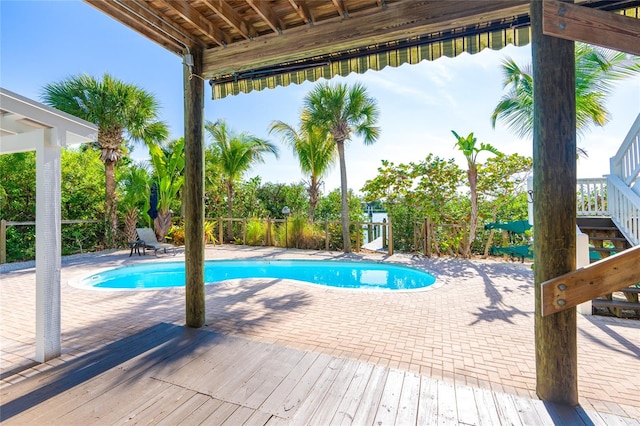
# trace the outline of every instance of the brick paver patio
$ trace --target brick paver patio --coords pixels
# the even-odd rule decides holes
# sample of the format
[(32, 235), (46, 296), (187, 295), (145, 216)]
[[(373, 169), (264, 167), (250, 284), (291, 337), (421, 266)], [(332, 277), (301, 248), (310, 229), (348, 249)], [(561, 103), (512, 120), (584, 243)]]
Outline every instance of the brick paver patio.
[[(213, 330), (250, 339), (352, 359), (412, 372), (437, 379), (524, 396), (535, 397), (535, 370), (533, 324), (533, 279), (530, 265), (490, 260), (428, 259), (406, 255), (356, 254), (347, 256), (337, 253), (231, 246), (206, 247), (206, 259), (263, 258), (365, 259), (409, 264), (435, 273), (439, 286), (424, 291), (402, 292), (379, 292), (336, 289), (284, 280), (234, 280), (207, 287), (207, 327)], [(5, 267), (0, 277), (0, 336), (1, 386), (8, 386), (47, 368), (77, 357), (161, 322), (184, 324), (184, 289), (126, 292), (82, 290), (68, 285), (68, 281), (82, 277), (101, 269), (144, 262), (183, 260), (183, 254), (158, 258), (128, 256), (128, 250), (64, 258), (62, 272), (62, 356), (43, 365), (34, 364), (35, 296), (35, 273), (33, 268), (13, 269)], [(640, 419), (640, 321), (578, 315), (579, 387), (581, 405), (587, 409)]]

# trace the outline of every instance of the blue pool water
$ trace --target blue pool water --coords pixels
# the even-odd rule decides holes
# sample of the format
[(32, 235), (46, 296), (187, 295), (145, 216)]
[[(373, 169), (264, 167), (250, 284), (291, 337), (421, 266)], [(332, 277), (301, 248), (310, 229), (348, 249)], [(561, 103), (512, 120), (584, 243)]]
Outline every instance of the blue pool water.
[[(423, 271), (403, 266), (370, 262), (326, 261), (280, 260), (262, 261), (250, 260), (205, 261), (205, 283), (209, 284), (230, 279), (253, 278), (288, 279), (335, 287), (365, 289), (407, 290), (427, 287), (435, 283), (435, 277)], [(108, 289), (153, 289), (185, 286), (185, 267), (183, 262), (165, 262), (116, 268), (86, 277), (79, 282), (79, 286), (83, 288)]]

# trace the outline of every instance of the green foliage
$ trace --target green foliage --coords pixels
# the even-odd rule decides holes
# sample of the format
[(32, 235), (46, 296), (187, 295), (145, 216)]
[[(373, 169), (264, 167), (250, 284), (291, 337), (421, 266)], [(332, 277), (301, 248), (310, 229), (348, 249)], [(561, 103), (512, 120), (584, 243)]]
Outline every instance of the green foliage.
[(174, 206), (179, 205), (180, 200), (178, 194), (184, 184), (183, 170), (185, 165), (184, 138), (180, 138), (173, 141), (167, 146), (154, 145), (149, 147), (149, 150), (154, 171), (154, 179), (158, 186), (158, 203), (157, 208), (159, 212), (167, 212)]
[(251, 219), (247, 222), (246, 237), (246, 244), (253, 246), (262, 246), (266, 244), (267, 227), (267, 223), (265, 221), (255, 218)]
[[(104, 211), (104, 176), (102, 164), (94, 152), (70, 149), (64, 149), (61, 153), (61, 219), (100, 220)], [(25, 152), (0, 156), (0, 175), (2, 179), (2, 186), (6, 194), (6, 200), (0, 211), (0, 218), (10, 221), (24, 222), (35, 220), (36, 199), (35, 166), (35, 152)], [(104, 223), (100, 222), (87, 224), (65, 224), (61, 226), (62, 254), (69, 254), (102, 248), (103, 242)], [(8, 226), (7, 231), (7, 258), (9, 262), (34, 259), (35, 253), (35, 226)]]
[[(577, 130), (578, 134), (582, 134), (592, 125), (603, 126), (609, 119), (609, 113), (605, 106), (606, 98), (610, 95), (615, 81), (640, 74), (640, 58), (603, 48), (582, 43), (575, 43), (576, 65), (576, 106)], [(506, 58), (503, 62), (504, 86), (507, 92), (500, 100), (490, 117), (494, 128), (497, 120), (503, 120), (508, 128), (521, 137), (531, 137), (533, 133), (533, 91), (534, 85), (532, 69), (531, 65), (521, 67), (510, 58)]]
[(313, 220), (315, 210), (320, 194), (320, 188), (323, 179), (335, 162), (337, 153), (335, 144), (333, 140), (326, 131), (310, 125), (305, 127), (305, 118), (308, 113), (303, 112), (301, 125), (299, 130), (294, 129), (293, 127), (280, 121), (276, 121), (272, 122), (269, 129), (270, 133), (275, 133), (281, 136), (283, 142), (291, 148), (294, 154), (298, 159), (302, 172), (310, 176), (306, 183), (307, 187), (307, 192), (309, 196), (309, 218)]
[(308, 212), (308, 200), (305, 191), (304, 184), (300, 183), (293, 184), (273, 183), (267, 182), (258, 189), (257, 196), (267, 216), (274, 218), (283, 218), (282, 210), (284, 206), (289, 206), (292, 215), (302, 214)]

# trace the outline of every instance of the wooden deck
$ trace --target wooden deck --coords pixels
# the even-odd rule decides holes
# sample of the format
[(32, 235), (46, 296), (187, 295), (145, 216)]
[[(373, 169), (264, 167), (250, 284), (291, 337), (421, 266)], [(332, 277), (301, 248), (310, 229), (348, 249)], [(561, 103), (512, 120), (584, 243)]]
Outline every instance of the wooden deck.
[(579, 425), (605, 424), (640, 425), (637, 420), (549, 404), (527, 398), (458, 385), (380, 366), (233, 337), (205, 330), (198, 330), (162, 323), (15, 384), (3, 388), (0, 393), (0, 419), (5, 425), (20, 424), (180, 424), (272, 425), (276, 424), (323, 425), (336, 424), (375, 425), (442, 424), (533, 425), (556, 424)]

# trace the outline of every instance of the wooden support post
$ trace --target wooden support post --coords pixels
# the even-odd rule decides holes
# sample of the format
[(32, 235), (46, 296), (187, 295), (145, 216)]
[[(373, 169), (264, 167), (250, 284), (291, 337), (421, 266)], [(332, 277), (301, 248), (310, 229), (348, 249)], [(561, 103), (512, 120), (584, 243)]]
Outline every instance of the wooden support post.
[(271, 240), (271, 220), (269, 216), (267, 219), (266, 239), (266, 244), (267, 246), (271, 246), (272, 245)]
[(329, 243), (329, 222), (327, 219), (325, 222), (325, 250), (328, 251), (330, 246)]
[(431, 233), (431, 225), (430, 218), (425, 219), (426, 235), (425, 239), (426, 249), (426, 253), (427, 257), (431, 257), (431, 238), (432, 240)]
[(533, 79), (535, 83), (534, 98), (533, 166), (534, 170), (533, 194), (535, 239), (534, 244), (534, 255), (536, 262), (534, 273), (535, 299), (536, 393), (542, 400), (569, 405), (578, 405), (577, 366), (577, 345), (576, 308), (571, 308), (543, 318), (541, 283), (576, 269), (576, 186), (577, 182), (576, 149), (575, 53), (573, 42), (543, 35), (542, 29), (543, 11), (543, 1), (531, 1)]
[(243, 218), (242, 221), (242, 231), (243, 245), (246, 245), (246, 240), (247, 226), (247, 222), (246, 218)]
[(186, 284), (186, 325), (190, 327), (202, 327), (205, 323), (204, 251), (204, 100), (204, 82), (199, 78), (193, 78), (190, 74), (202, 75), (202, 69), (203, 53), (201, 48), (193, 47), (190, 52), (193, 59), (193, 68), (184, 65), (184, 72), (185, 168), (185, 182), (183, 194), (183, 202), (185, 206), (185, 262)]
[(388, 235), (389, 243), (388, 252), (389, 256), (394, 254), (393, 242), (393, 238), (392, 221), (390, 215), (388, 218)]
[(383, 226), (382, 227), (382, 246), (383, 248), (387, 246), (387, 222), (383, 220), (384, 222)]
[(6, 220), (2, 219), (4, 220), (0, 220), (0, 264), (2, 264), (6, 263)]

